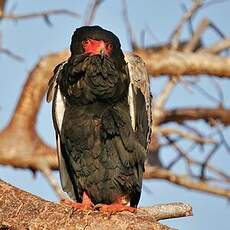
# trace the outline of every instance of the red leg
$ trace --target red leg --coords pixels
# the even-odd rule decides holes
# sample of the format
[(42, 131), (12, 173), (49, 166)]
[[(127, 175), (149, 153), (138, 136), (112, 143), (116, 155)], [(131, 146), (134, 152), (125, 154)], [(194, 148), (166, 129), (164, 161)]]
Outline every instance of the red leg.
[(132, 213), (136, 211), (136, 208), (128, 206), (123, 204), (123, 197), (120, 197), (122, 198), (116, 199), (118, 200), (113, 203), (108, 205), (109, 204), (101, 204), (97, 206), (98, 205), (96, 205), (99, 209), (100, 211), (107, 212), (107, 213), (112, 214), (118, 212), (127, 211), (132, 212)]
[(83, 196), (82, 203), (78, 203), (71, 200), (62, 200), (61, 202), (66, 205), (70, 206), (76, 210), (88, 210), (92, 209), (94, 205), (93, 204), (91, 200), (85, 192), (84, 191)]

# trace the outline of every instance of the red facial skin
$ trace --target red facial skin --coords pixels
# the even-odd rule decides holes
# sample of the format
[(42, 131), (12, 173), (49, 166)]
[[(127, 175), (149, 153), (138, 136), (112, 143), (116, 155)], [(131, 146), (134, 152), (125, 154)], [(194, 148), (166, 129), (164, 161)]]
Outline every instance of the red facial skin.
[(82, 45), (85, 52), (85, 53), (89, 53), (91, 55), (103, 55), (110, 56), (111, 52), (112, 52), (112, 48), (113, 48), (111, 43), (106, 42), (102, 40), (87, 39), (87, 40), (82, 41)]

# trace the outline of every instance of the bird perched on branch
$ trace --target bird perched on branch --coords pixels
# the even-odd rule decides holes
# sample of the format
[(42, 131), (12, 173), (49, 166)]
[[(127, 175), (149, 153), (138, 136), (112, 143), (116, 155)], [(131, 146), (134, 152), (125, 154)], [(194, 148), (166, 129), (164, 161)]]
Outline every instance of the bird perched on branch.
[(98, 204), (102, 210), (115, 212), (125, 210), (133, 211), (139, 202), (142, 186), (142, 179), (147, 148), (150, 136), (151, 116), (151, 98), (149, 88), (149, 81), (145, 65), (141, 58), (131, 54), (124, 57), (119, 40), (113, 33), (98, 26), (84, 26), (74, 31), (70, 48), (71, 54), (70, 58), (56, 67), (53, 76), (50, 80), (48, 88), (47, 101), (53, 100), (52, 112), (57, 141), (57, 148), (59, 160), (61, 183), (64, 191), (76, 202), (73, 206), (78, 209), (89, 209)]

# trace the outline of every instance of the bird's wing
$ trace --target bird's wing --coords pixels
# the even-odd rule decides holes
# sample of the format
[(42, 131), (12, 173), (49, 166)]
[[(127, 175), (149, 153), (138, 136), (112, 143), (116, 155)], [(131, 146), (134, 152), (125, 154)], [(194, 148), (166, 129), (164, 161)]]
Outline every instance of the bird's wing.
[(151, 101), (150, 84), (149, 79), (144, 61), (140, 57), (136, 55), (130, 54), (126, 54), (125, 59), (128, 64), (128, 70), (130, 78), (130, 83), (129, 88), (128, 99), (130, 111), (130, 115), (133, 129), (138, 135), (140, 141), (142, 145), (146, 148), (150, 140), (152, 119), (151, 114)]
[(52, 100), (52, 115), (56, 136), (57, 150), (58, 154), (59, 166), (61, 183), (63, 190), (71, 197), (69, 198), (75, 199), (75, 195), (72, 183), (69, 175), (63, 155), (61, 145), (61, 129), (66, 105), (65, 102), (65, 98), (61, 93), (60, 88), (58, 84), (58, 78), (60, 77), (62, 69), (66, 62), (66, 61), (60, 64), (55, 68), (54, 73), (54, 74), (50, 80), (48, 86), (47, 95), (47, 99), (46, 97), (47, 102), (51, 102)]

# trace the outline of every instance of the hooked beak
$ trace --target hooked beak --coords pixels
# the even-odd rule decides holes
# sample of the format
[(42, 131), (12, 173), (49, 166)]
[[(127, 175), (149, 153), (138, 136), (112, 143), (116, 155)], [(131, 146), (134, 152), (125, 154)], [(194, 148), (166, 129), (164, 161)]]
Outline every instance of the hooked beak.
[(99, 52), (101, 59), (103, 59), (105, 55), (105, 49), (103, 48), (101, 48)]

